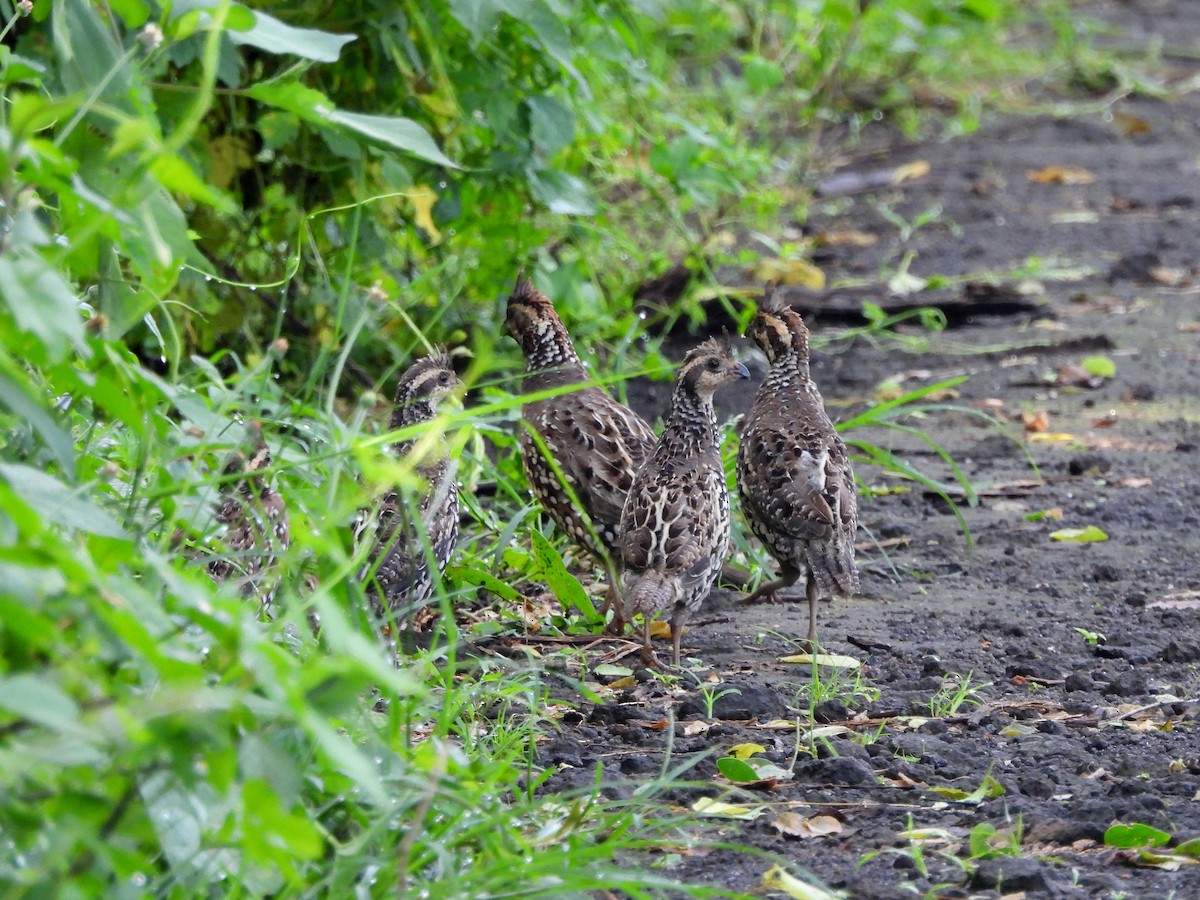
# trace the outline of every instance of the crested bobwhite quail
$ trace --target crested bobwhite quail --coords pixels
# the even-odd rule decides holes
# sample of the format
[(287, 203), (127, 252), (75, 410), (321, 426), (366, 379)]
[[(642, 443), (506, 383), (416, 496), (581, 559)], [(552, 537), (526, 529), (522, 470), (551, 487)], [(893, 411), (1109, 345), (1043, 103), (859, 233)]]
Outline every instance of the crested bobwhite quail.
[(228, 485), (214, 518), (224, 526), (222, 541), (229, 552), (208, 562), (208, 570), (214, 581), (237, 583), (243, 596), (258, 598), (264, 610), (268, 610), (272, 601), (272, 591), (264, 588), (262, 575), (274, 565), (278, 553), (290, 546), (290, 532), (286, 505), (281, 495), (273, 489), (262, 471), (269, 468), (272, 461), (269, 449), (265, 443), (259, 443), (248, 459), (241, 452), (235, 453), (224, 469), (225, 476), (244, 475), (241, 479)]
[(522, 414), (524, 425), (519, 438), (522, 460), (533, 493), (552, 520), (571, 540), (605, 564), (610, 580), (608, 602), (614, 613), (613, 627), (623, 629), (624, 621), (618, 597), (616, 567), (620, 557), (619, 532), (622, 508), (635, 474), (656, 442), (654, 433), (646, 422), (599, 387), (588, 384), (590, 378), (550, 300), (521, 275), (508, 300), (505, 331), (521, 345), (528, 373), (522, 389), (529, 394), (578, 385), (576, 390), (524, 403)]
[(743, 424), (735, 472), (744, 515), (750, 528), (780, 565), (779, 579), (762, 585), (743, 602), (769, 597), (804, 577), (809, 608), (809, 643), (815, 646), (817, 601), (822, 597), (851, 596), (859, 589), (853, 543), (857, 526), (856, 486), (846, 447), (825, 412), (823, 400), (809, 373), (808, 331), (799, 313), (768, 297), (760, 306), (746, 333), (761, 347), (771, 367)]
[(671, 408), (664, 431), (630, 489), (621, 520), (623, 561), (625, 566), (624, 598), (629, 615), (640, 610), (644, 618), (644, 653), (648, 663), (654, 659), (650, 646), (650, 623), (656, 614), (669, 614), (674, 666), (679, 667), (681, 631), (685, 618), (699, 607), (720, 574), (730, 535), (730, 505), (722, 463), (713, 394), (722, 385), (750, 374), (734, 357), (728, 343), (711, 338), (688, 353), (677, 374)]
[[(436, 565), (438, 574), (445, 568), (457, 538), (459, 506), (455, 466), (442, 437), (429, 447), (418, 437), (396, 442), (388, 450), (398, 458), (411, 457), (415, 471), (425, 482), (415, 494), (393, 490), (383, 494), (374, 513), (365, 515), (355, 537), (373, 540), (367, 563), (360, 574), (377, 614), (410, 615), (431, 598), (436, 580), (430, 564)], [(446, 354), (438, 351), (412, 365), (399, 377), (389, 429), (398, 430), (434, 419), (439, 401), (463, 386)]]

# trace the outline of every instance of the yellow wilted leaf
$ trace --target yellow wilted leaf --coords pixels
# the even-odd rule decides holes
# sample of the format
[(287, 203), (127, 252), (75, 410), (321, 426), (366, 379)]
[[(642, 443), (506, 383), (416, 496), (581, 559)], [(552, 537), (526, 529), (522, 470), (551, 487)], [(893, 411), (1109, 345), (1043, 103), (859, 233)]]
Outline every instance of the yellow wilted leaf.
[(1073, 185), (1084, 185), (1094, 183), (1096, 179), (1095, 175), (1089, 171), (1084, 169), (1065, 166), (1048, 166), (1040, 169), (1027, 171), (1027, 178), (1034, 183)]
[(796, 900), (840, 900), (847, 895), (840, 892), (834, 892), (820, 886), (809, 884), (790, 874), (780, 866), (776, 865), (766, 872), (763, 876), (762, 887), (767, 890), (779, 891)]
[(610, 689), (617, 690), (622, 690), (634, 687), (637, 683), (637, 679), (631, 675), (616, 679), (607, 685)]
[(834, 654), (816, 654), (805, 653), (778, 657), (779, 662), (787, 663), (808, 664), (816, 663), (818, 665), (836, 668), (857, 668), (862, 665), (861, 661), (849, 656)]
[(732, 747), (727, 751), (727, 755), (740, 760), (745, 760), (759, 753), (765, 753), (766, 748), (761, 745), (754, 743), (742, 743)]
[(1099, 542), (1108, 540), (1107, 534), (1097, 526), (1091, 525), (1084, 528), (1068, 528), (1056, 530), (1050, 534), (1051, 540), (1058, 541), (1083, 542)]
[(1070, 442), (1075, 440), (1075, 435), (1068, 433), (1060, 433), (1042, 432), (1040, 433), (1032, 433), (1027, 436), (1028, 442)]
[(703, 796), (692, 805), (692, 810), (701, 815), (749, 820), (755, 819), (762, 815), (764, 811), (762, 807), (753, 807), (726, 803)]
[(877, 243), (879, 239), (877, 235), (859, 230), (839, 230), (830, 232), (822, 232), (817, 235), (818, 242), (827, 246), (848, 246), (858, 248), (864, 248), (872, 246)]
[(823, 290), (826, 282), (824, 273), (817, 267), (804, 260), (794, 259), (763, 258), (755, 269), (755, 276), (759, 281), (781, 283), (785, 285), (803, 286), (812, 290)]
[(915, 180), (925, 176), (930, 172), (931, 168), (930, 163), (925, 160), (917, 160), (900, 166), (892, 172), (891, 179), (891, 184), (896, 185)]
[(415, 186), (406, 193), (415, 210), (414, 222), (428, 234), (431, 241), (436, 244), (441, 241), (442, 235), (434, 223), (432, 216), (432, 209), (438, 198), (436, 192), (427, 185), (422, 184)]
[(651, 623), (650, 630), (650, 634), (651, 638), (670, 638), (671, 635), (669, 622), (665, 620), (658, 620)]

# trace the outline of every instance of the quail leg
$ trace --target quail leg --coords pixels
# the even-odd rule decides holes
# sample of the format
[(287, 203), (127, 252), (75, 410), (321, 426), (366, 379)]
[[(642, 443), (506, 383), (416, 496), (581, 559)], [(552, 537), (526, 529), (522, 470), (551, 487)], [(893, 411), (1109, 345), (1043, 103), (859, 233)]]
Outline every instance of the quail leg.
[(806, 593), (809, 609), (809, 618), (808, 641), (810, 652), (815, 652), (818, 647), (816, 632), (817, 607), (819, 599), (816, 579), (810, 571), (806, 579)]
[(769, 602), (777, 602), (777, 592), (793, 585), (799, 578), (800, 572), (791, 566), (783, 565), (780, 571), (780, 577), (773, 581), (760, 585), (758, 589), (738, 601), (739, 604), (751, 604), (765, 600)]
[(620, 593), (620, 576), (611, 562), (606, 564), (609, 581), (609, 586), (603, 603), (602, 612), (607, 619), (607, 612), (612, 611), (611, 620), (607, 621), (604, 629), (606, 633), (619, 636), (625, 633), (627, 622), (624, 612), (624, 605)]
[(652, 623), (651, 616), (643, 612), (643, 641), (642, 658), (644, 663), (647, 668), (657, 668), (660, 664), (654, 651), (651, 645), (651, 625)]

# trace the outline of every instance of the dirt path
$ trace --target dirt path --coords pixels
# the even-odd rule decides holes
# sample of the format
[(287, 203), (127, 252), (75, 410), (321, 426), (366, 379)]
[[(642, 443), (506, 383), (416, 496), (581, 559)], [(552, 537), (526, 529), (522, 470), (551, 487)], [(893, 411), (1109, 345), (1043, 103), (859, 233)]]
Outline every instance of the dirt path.
[[(683, 806), (721, 794), (715, 759), (737, 743), (759, 743), (763, 757), (795, 775), (732, 798), (762, 814), (718, 826), (722, 838), (768, 851), (853, 897), (897, 897), (904, 885), (940, 896), (1200, 897), (1200, 864), (1158, 869), (1103, 843), (1112, 823), (1143, 823), (1170, 833), (1173, 844), (1200, 835), (1200, 536), (1200, 276), (1200, 90), (1169, 101), (1136, 97), (1075, 115), (1007, 118), (953, 143), (868, 148), (839, 175), (927, 160), (930, 174), (894, 188), (847, 195), (837, 216), (808, 223), (824, 233), (862, 232), (878, 238), (872, 246), (830, 245), (818, 259), (829, 278), (877, 278), (915, 251), (910, 272), (924, 278), (995, 274), (1000, 293), (950, 284), (911, 299), (947, 304), (953, 326), (920, 353), (866, 341), (816, 354), (814, 376), (843, 418), (862, 408), (887, 378), (909, 389), (967, 373), (955, 403), (1004, 420), (1018, 442), (964, 411), (914, 420), (952, 454), (982, 494), (978, 507), (962, 509), (975, 543), (972, 552), (947, 504), (933, 494), (865, 465), (859, 475), (871, 488), (904, 490), (864, 499), (861, 539), (883, 543), (862, 551), (863, 597), (820, 610), (826, 649), (865, 661), (858, 693), (847, 678), (816, 711), (829, 736), (811, 739), (772, 725), (810, 708), (810, 667), (776, 661), (805, 630), (804, 605), (735, 607), (731, 596), (715, 595), (684, 642), (734, 693), (718, 699), (711, 719), (698, 691), (651, 683), (616, 692), (541, 748), (542, 763), (560, 763), (553, 787), (589, 784), (602, 761), (609, 795), (627, 793), (659, 772), (669, 749), (673, 765), (716, 751), (692, 770), (698, 786), (669, 796)], [(1133, 43), (1157, 31), (1167, 46), (1191, 47), (1194, 58), (1172, 61), (1177, 86), (1199, 77), (1200, 17), (1191, 2), (1096, 6)], [(662, 858), (675, 877), (753, 891), (770, 862), (728, 850)], [(884, 300), (888, 292), (878, 288), (797, 299), (818, 335), (834, 319), (820, 308), (858, 308), (861, 299)], [(919, 469), (949, 481), (950, 472), (928, 448), (901, 434), (877, 431), (850, 434), (894, 448)], [(1075, 366), (1092, 354), (1112, 360), (1116, 374), (1087, 388)], [(1051, 540), (1057, 528), (1101, 528), (1109, 540), (1092, 544)], [(937, 205), (936, 221), (904, 236), (879, 207), (908, 222)], [(783, 831), (803, 827), (785, 811), (834, 832), (794, 838)], [(975, 691), (951, 712), (950, 694), (968, 675)], [(965, 800), (936, 791), (948, 787), (970, 796), (990, 773), (996, 788)], [(918, 855), (901, 831), (934, 828)], [(978, 854), (988, 826), (996, 830), (990, 853)], [(725, 398), (731, 409), (745, 409), (750, 394)], [(1061, 511), (1061, 518), (1030, 519), (1043, 510)]]

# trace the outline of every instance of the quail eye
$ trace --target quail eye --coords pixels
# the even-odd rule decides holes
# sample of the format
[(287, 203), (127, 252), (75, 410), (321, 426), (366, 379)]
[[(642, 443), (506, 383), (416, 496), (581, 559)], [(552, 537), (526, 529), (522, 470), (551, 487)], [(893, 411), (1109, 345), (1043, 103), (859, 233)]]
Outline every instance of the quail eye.
[(448, 373), (442, 372), (444, 373), (439, 374), (438, 380), (439, 384), (443, 385), (448, 384), (450, 379)]
[(720, 362), (715, 358), (710, 358), (707, 363), (707, 367), (709, 370), (716, 371), (720, 366)]

